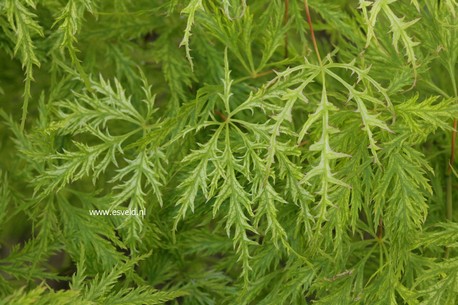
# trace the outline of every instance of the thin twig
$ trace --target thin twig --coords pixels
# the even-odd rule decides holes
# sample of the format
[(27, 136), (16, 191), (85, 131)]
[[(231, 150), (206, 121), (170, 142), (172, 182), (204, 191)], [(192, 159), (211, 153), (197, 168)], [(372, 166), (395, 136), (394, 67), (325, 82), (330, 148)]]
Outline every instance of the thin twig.
[[(447, 177), (446, 178), (447, 182), (446, 197), (446, 221), (452, 221), (453, 211), (453, 194), (452, 189), (453, 185), (452, 180), (452, 170), (455, 159), (456, 133), (457, 135), (457, 119), (454, 119), (453, 126), (452, 136), (451, 149), (451, 153), (449, 162), (446, 173)], [(450, 250), (447, 246), (445, 249), (445, 258), (449, 257)]]
[(447, 170), (447, 175), (451, 175), (452, 171), (453, 163), (454, 165), (455, 155), (456, 138), (457, 130), (457, 119), (455, 119), (453, 123), (452, 139), (451, 148), (451, 155), (449, 163)]
[(380, 240), (382, 240), (383, 236), (383, 222), (382, 217), (380, 217), (378, 226), (377, 231), (377, 238)]
[(452, 219), (452, 204), (453, 206), (452, 197), (452, 170), (455, 160), (456, 137), (457, 133), (457, 119), (455, 119), (453, 123), (453, 127), (451, 143), (451, 153), (449, 162), (446, 173), (447, 175), (447, 179), (450, 181), (447, 181), (447, 192), (446, 213), (446, 219), (449, 221), (453, 220)]
[(223, 121), (227, 121), (227, 116), (220, 111), (219, 110), (215, 110), (214, 113), (218, 115)]
[(312, 41), (315, 51), (317, 57), (320, 65), (321, 67), (322, 63), (321, 58), (317, 44), (313, 27), (309, 9), (308, 2), (307, 0), (304, 0), (305, 9), (307, 18), (307, 22), (308, 22), (311, 34)]
[(234, 80), (234, 84), (235, 84), (239, 83), (248, 79), (254, 79), (271, 74), (275, 72), (273, 69), (269, 69), (271, 70), (268, 70), (258, 73), (247, 76)]
[[(284, 23), (286, 26), (289, 20), (289, 0), (285, 0), (285, 6), (284, 19)], [(285, 58), (288, 58), (288, 33), (286, 30), (284, 38), (285, 51), (284, 49)]]
[(307, 140), (305, 140), (301, 142), (297, 145), (300, 147), (305, 145), (309, 143), (309, 141)]

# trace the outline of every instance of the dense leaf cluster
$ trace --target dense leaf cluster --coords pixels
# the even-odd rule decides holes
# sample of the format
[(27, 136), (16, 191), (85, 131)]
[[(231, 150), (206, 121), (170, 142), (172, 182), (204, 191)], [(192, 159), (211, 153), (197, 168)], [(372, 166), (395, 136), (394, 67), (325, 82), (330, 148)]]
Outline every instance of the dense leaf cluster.
[[(180, 1), (6, 0), (0, 2), (0, 243), (0, 304), (423, 304), (452, 305), (458, 303), (458, 229), (455, 203), (458, 197), (454, 166), (456, 122), (458, 114), (457, 70), (458, 50), (458, 3), (454, 0), (297, 1), (195, 0)], [(146, 210), (145, 216), (91, 216), (90, 210)]]

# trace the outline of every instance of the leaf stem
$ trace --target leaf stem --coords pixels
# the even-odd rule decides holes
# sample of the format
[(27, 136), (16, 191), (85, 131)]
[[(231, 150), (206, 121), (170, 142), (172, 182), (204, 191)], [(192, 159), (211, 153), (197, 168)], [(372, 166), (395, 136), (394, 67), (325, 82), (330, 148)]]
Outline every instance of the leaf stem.
[(321, 66), (322, 66), (322, 62), (321, 58), (317, 44), (313, 27), (309, 9), (308, 2), (307, 0), (304, 0), (305, 9), (307, 18), (307, 22), (308, 22), (311, 34), (312, 41), (317, 58), (320, 65)]

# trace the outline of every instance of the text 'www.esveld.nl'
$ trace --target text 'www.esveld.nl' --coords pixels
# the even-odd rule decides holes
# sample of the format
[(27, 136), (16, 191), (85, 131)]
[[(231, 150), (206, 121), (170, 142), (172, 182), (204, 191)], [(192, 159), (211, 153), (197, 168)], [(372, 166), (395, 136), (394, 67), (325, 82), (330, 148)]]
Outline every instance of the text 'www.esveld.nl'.
[(89, 210), (89, 215), (94, 216), (137, 216), (144, 217), (146, 214), (146, 209), (104, 209), (100, 210)]

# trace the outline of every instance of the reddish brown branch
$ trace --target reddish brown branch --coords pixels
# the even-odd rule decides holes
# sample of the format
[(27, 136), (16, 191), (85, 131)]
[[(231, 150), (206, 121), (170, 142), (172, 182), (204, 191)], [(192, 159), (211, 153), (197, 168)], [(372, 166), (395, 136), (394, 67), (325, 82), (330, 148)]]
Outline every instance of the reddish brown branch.
[(221, 111), (217, 110), (215, 110), (214, 113), (218, 115), (223, 121), (227, 121), (227, 116), (222, 113)]
[(377, 231), (377, 238), (380, 240), (382, 240), (383, 236), (383, 222), (382, 217), (380, 217), (378, 226)]
[[(284, 23), (286, 26), (289, 20), (289, 0), (285, 0), (285, 8), (284, 19)], [(288, 34), (289, 33), (285, 32), (284, 42), (285, 48), (284, 52), (285, 54), (285, 58), (289, 57), (288, 56)]]
[(268, 70), (263, 72), (257, 73), (257, 74), (253, 76), (253, 78), (257, 78), (271, 74), (275, 71), (271, 69), (272, 70)]
[(457, 124), (457, 119), (455, 119), (453, 123), (452, 139), (451, 148), (451, 156), (449, 161), (449, 165), (447, 169), (447, 175), (450, 175), (452, 171), (452, 169), (455, 159), (455, 150), (456, 144)]
[(305, 145), (309, 143), (309, 141), (307, 140), (305, 140), (301, 142), (297, 145), (300, 147)]
[(322, 63), (321, 58), (317, 44), (314, 31), (312, 22), (309, 9), (308, 2), (307, 0), (304, 0), (305, 9), (307, 18), (307, 22), (308, 22), (311, 34), (312, 41), (315, 51), (317, 57), (320, 64), (321, 65)]

